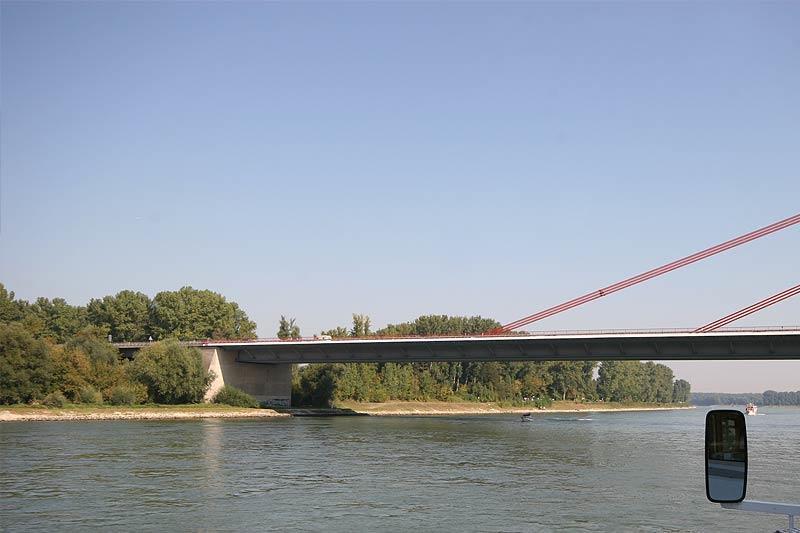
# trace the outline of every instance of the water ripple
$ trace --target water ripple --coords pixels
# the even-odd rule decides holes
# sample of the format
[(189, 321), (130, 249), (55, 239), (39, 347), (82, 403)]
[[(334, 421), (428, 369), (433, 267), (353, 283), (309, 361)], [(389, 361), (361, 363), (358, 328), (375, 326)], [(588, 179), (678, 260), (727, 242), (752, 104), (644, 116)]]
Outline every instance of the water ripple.
[[(651, 531), (774, 530), (784, 525), (780, 517), (725, 512), (705, 501), (702, 473), (703, 410), (669, 413), (594, 413), (590, 416), (541, 415), (533, 424), (520, 424), (514, 416), (435, 418), (353, 418), (262, 421), (179, 421), (133, 424), (124, 422), (4, 424), (0, 433), (0, 524), (9, 530), (96, 529), (111, 531), (143, 530), (404, 531)], [(800, 409), (765, 410), (766, 415), (748, 424), (752, 452), (749, 497), (790, 501), (796, 492), (800, 466), (795, 458), (800, 437)]]

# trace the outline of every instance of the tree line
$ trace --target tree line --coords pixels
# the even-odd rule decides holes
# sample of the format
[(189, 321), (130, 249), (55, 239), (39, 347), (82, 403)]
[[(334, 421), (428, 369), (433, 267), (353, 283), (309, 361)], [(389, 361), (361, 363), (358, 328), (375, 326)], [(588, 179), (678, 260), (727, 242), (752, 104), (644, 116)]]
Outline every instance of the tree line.
[(227, 301), (225, 297), (209, 290), (198, 290), (188, 286), (175, 291), (161, 291), (152, 298), (140, 292), (125, 289), (116, 294), (90, 300), (86, 306), (72, 306), (62, 298), (51, 299), (39, 296), (33, 303), (18, 299), (0, 283), (0, 323), (20, 323), (37, 338), (49, 338), (57, 343), (64, 344), (87, 327), (93, 326), (105, 331), (115, 342), (157, 340), (171, 338), (190, 340), (209, 338), (244, 339), (255, 337), (256, 325), (235, 302)]
[(0, 403), (7, 404), (41, 401), (46, 405), (60, 407), (67, 402), (96, 404), (105, 402), (113, 404), (160, 403), (173, 404), (201, 402), (213, 376), (204, 370), (199, 350), (185, 347), (173, 340), (153, 343), (139, 351), (134, 361), (121, 358), (118, 350), (102, 336), (105, 331), (89, 325), (62, 344), (57, 344), (50, 338), (37, 338), (20, 323), (0, 323)]
[[(201, 402), (213, 376), (204, 370), (199, 350), (183, 347), (176, 341), (203, 338), (254, 338), (256, 326), (238, 306), (217, 293), (185, 287), (178, 290), (160, 292), (152, 299), (142, 293), (126, 290), (114, 295), (92, 300), (85, 306), (71, 306), (63, 298), (38, 298), (32, 303), (18, 299), (0, 283), (0, 404), (41, 402), (58, 407), (66, 402), (128, 404), (149, 402), (160, 403), (194, 403)], [(133, 361), (126, 360), (109, 340), (109, 334), (114, 341), (144, 341), (152, 338), (164, 339), (140, 350)]]
[[(314, 364), (297, 369), (293, 379), (293, 405), (325, 406), (340, 400), (379, 402), (390, 400), (413, 400), (527, 402), (541, 406), (547, 405), (554, 400), (641, 402), (687, 402), (691, 386), (684, 380), (674, 380), (672, 370), (665, 365), (632, 361), (610, 361), (600, 364), (597, 378), (594, 377), (597, 361), (548, 361), (540, 362), (354, 363)], [(485, 318), (432, 315), (421, 316), (411, 322), (392, 324), (372, 332), (369, 316), (354, 314), (351, 328), (341, 326), (320, 332), (333, 337), (460, 335), (480, 334), (500, 325), (497, 321)], [(279, 336), (287, 330), (282, 324)]]
[(772, 390), (768, 390), (760, 393), (691, 393), (690, 402), (696, 405), (744, 405), (748, 403), (753, 403), (757, 405), (784, 406), (796, 406), (800, 405), (800, 390), (796, 391), (785, 391), (781, 392)]

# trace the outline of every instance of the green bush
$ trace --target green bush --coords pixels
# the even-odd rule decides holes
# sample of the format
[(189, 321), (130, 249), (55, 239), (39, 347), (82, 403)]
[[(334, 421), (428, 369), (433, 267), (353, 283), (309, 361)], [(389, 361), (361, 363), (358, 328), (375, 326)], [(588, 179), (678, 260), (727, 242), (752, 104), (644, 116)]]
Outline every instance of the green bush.
[(294, 372), (292, 394), (292, 405), (320, 407), (331, 407), (335, 399), (334, 395), (337, 388), (337, 383), (342, 373), (344, 365), (338, 364), (314, 364), (303, 368), (299, 368)]
[(103, 401), (103, 397), (101, 393), (91, 386), (86, 386), (79, 391), (77, 400), (81, 403), (90, 404), (101, 404)]
[(239, 389), (231, 386), (226, 385), (213, 397), (213, 403), (222, 404), (238, 407), (256, 408), (260, 406), (259, 402), (254, 397)]
[(63, 407), (67, 402), (66, 398), (60, 391), (56, 391), (49, 394), (44, 398), (42, 402), (45, 406), (50, 407), (54, 407), (59, 408)]
[(537, 398), (534, 402), (535, 407), (539, 408), (540, 409), (548, 407), (552, 404), (552, 400), (550, 398), (546, 397), (541, 397), (543, 398)]
[(113, 405), (132, 405), (139, 402), (139, 400), (136, 387), (129, 385), (117, 385), (109, 390), (107, 394), (107, 401)]
[(154, 343), (140, 350), (129, 368), (131, 378), (146, 386), (149, 400), (155, 403), (169, 404), (196, 403), (202, 401), (204, 394), (211, 382), (213, 375), (203, 370), (202, 358), (198, 350), (184, 346), (175, 341), (167, 341)]

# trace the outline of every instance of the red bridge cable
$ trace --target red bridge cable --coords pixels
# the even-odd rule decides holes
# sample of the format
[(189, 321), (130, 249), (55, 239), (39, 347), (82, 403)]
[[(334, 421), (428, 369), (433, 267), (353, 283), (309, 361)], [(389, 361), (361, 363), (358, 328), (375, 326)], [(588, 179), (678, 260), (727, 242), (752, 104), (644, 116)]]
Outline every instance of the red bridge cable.
[(493, 334), (504, 333), (567, 310), (653, 278), (709, 257), (791, 226), (800, 223), (800, 213), (788, 218), (688, 256), (601, 289), (597, 290), (534, 314), (504, 325), (489, 332)]
[(737, 320), (796, 295), (800, 293), (800, 285), (795, 286), (749, 306), (701, 327), (695, 330), (696, 333), (706, 332), (710, 332), (715, 330)]

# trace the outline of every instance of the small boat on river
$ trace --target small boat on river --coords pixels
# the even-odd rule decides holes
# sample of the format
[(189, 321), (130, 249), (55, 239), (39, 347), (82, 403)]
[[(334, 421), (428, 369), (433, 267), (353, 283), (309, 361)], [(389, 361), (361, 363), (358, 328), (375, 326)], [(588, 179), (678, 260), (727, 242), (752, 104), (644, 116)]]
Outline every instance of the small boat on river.
[(745, 408), (745, 411), (747, 415), (751, 415), (753, 416), (757, 415), (757, 407), (756, 405), (752, 403), (748, 403)]
[(522, 422), (531, 422), (532, 420), (532, 413), (528, 412), (530, 413), (526, 413), (522, 414), (521, 419)]

